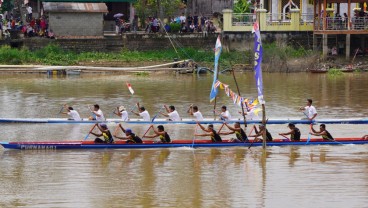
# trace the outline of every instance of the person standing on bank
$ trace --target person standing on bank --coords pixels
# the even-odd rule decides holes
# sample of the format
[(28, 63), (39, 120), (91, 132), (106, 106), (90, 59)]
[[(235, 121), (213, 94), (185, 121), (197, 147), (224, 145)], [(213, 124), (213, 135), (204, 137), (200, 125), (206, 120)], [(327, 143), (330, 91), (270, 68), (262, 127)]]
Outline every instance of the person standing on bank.
[(301, 111), (304, 111), (304, 113), (310, 121), (314, 120), (316, 118), (317, 114), (316, 108), (312, 105), (312, 99), (307, 99), (307, 106), (303, 107), (300, 108)]
[(295, 124), (291, 123), (289, 123), (288, 126), (290, 129), (290, 131), (286, 133), (279, 133), (279, 135), (283, 136), (290, 135), (290, 140), (293, 141), (300, 141), (300, 139), (301, 133), (299, 129), (295, 127)]

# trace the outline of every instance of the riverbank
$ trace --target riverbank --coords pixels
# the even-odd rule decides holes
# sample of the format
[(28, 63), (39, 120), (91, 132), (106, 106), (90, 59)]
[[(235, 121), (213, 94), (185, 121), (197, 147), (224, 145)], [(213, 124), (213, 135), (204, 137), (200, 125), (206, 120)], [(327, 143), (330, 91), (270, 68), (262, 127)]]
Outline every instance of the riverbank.
[[(213, 50), (209, 50), (192, 48), (168, 49), (145, 51), (136, 51), (124, 50), (117, 52), (82, 52), (68, 51), (63, 49), (57, 45), (50, 44), (43, 48), (33, 51), (24, 48), (18, 49), (7, 46), (0, 47), (0, 72), (6, 73), (17, 72), (46, 72), (50, 70), (69, 70), (102, 71), (152, 71), (152, 69), (164, 71), (182, 71), (184, 70), (172, 69), (173, 67), (182, 68), (192, 68), (201, 67), (209, 69), (213, 69), (214, 57)], [(274, 43), (270, 44), (264, 43), (263, 68), (264, 72), (299, 72), (322, 69), (327, 70), (333, 68), (342, 69), (349, 65), (355, 70), (364, 70), (368, 69), (368, 61), (363, 57), (357, 57), (348, 62), (343, 56), (336, 56), (323, 60), (320, 53), (302, 48), (293, 48), (289, 46), (280, 46)], [(232, 68), (236, 70), (245, 71), (253, 69), (253, 52), (249, 50), (244, 51), (222, 52), (219, 63), (220, 70), (226, 70)], [(193, 60), (192, 65), (173, 63), (178, 60), (189, 60)], [(157, 65), (163, 65), (163, 67), (153, 67)]]

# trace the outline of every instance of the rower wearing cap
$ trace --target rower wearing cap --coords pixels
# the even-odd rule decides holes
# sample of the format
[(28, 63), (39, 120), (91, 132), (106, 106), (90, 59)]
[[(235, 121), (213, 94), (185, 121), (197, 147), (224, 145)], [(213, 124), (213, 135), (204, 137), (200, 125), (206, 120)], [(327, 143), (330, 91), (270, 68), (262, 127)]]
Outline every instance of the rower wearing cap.
[(301, 132), (300, 132), (299, 128), (297, 128), (296, 129), (295, 124), (291, 123), (289, 123), (287, 127), (289, 127), (290, 131), (286, 133), (279, 133), (279, 135), (283, 136), (290, 135), (290, 140), (293, 141), (300, 141)]
[(144, 136), (146, 138), (152, 138), (159, 137), (160, 141), (156, 142), (159, 143), (170, 143), (171, 141), (169, 134), (164, 130), (164, 126), (163, 125), (159, 125), (158, 124), (157, 129), (156, 131), (153, 127), (153, 125), (151, 125), (150, 128), (152, 128), (155, 134), (156, 135), (152, 135)]
[(327, 141), (333, 141), (334, 139), (330, 133), (326, 130), (326, 125), (324, 124), (320, 124), (320, 130), (318, 131), (314, 130), (313, 126), (312, 125), (311, 129), (313, 133), (311, 133), (311, 135), (320, 136), (322, 136), (323, 139)]
[(247, 142), (249, 141), (247, 136), (243, 129), (241, 127), (239, 122), (235, 122), (233, 127), (230, 126), (226, 123), (223, 124), (228, 127), (231, 131), (229, 132), (218, 133), (221, 135), (224, 135), (235, 134), (236, 138), (233, 138), (228, 141), (231, 142)]
[(253, 135), (248, 136), (251, 137), (255, 137), (255, 139), (256, 139), (264, 134), (264, 131), (266, 131), (266, 141), (268, 141), (268, 142), (273, 140), (272, 136), (268, 130), (267, 130), (263, 124), (260, 124), (259, 127), (259, 131), (258, 131), (256, 126), (254, 126), (255, 134)]
[(101, 124), (97, 124), (97, 126), (101, 133), (99, 134), (93, 132), (89, 132), (92, 134), (98, 137), (103, 137), (103, 139), (99, 138), (97, 138), (93, 141), (96, 143), (113, 143), (114, 141), (110, 131), (109, 130), (106, 124), (102, 123)]
[(195, 136), (209, 136), (211, 137), (211, 141), (214, 142), (222, 142), (222, 139), (220, 135), (214, 130), (214, 126), (211, 124), (208, 125), (207, 129), (206, 129), (198, 122), (197, 121), (197, 125), (204, 131), (208, 133), (199, 134), (195, 134)]
[(115, 113), (117, 112), (113, 112), (120, 117), (122, 117), (120, 118), (124, 121), (128, 121), (129, 120), (128, 113), (126, 110), (127, 109), (123, 106), (119, 106), (121, 107), (117, 107), (117, 111), (119, 112)]
[(126, 143), (142, 143), (142, 139), (132, 132), (132, 130), (128, 128), (126, 129), (125, 130), (121, 124), (119, 124), (120, 129), (125, 133), (126, 137), (122, 137), (118, 136), (115, 134), (114, 135), (115, 138), (123, 140), (126, 140)]

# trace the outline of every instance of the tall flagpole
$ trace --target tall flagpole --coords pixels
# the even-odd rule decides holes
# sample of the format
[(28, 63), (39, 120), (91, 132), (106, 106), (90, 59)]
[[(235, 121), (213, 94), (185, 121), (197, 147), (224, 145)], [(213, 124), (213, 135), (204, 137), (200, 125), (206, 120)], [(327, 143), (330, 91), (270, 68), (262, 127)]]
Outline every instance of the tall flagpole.
[[(245, 129), (247, 126), (246, 118), (245, 116), (243, 104), (243, 100), (241, 100), (240, 103), (241, 103), (241, 107), (243, 118)], [(241, 96), (240, 91), (235, 75), (235, 70), (232, 68), (232, 72), (233, 76), (237, 89), (237, 91), (240, 98)], [(232, 66), (232, 65), (230, 62), (231, 68)]]
[(219, 35), (216, 41), (215, 50), (215, 55), (214, 72), (214, 77), (212, 86), (210, 94), (210, 102), (215, 101), (214, 106), (214, 119), (216, 119), (216, 107), (217, 95), (218, 91), (216, 86), (215, 85), (217, 81), (219, 72), (218, 62), (220, 54), (221, 54), (222, 48), (221, 42), (220, 39), (220, 35)]
[(255, 33), (254, 48), (255, 59), (254, 62), (255, 66), (254, 67), (255, 73), (255, 77), (256, 85), (258, 93), (258, 99), (262, 106), (262, 115), (263, 113), (262, 119), (262, 123), (264, 127), (263, 136), (262, 134), (263, 142), (263, 148), (266, 148), (266, 137), (267, 139), (266, 132), (266, 120), (265, 103), (263, 93), (263, 85), (262, 70), (261, 65), (262, 61), (263, 49), (261, 41), (261, 38), (258, 21), (257, 23), (256, 21), (253, 27), (253, 33)]

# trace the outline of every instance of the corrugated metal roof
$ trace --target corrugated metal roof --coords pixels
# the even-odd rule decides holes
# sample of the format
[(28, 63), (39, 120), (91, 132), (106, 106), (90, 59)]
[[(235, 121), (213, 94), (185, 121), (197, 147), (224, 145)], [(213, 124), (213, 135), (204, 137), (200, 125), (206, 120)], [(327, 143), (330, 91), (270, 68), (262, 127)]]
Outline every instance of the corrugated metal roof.
[(102, 13), (106, 13), (108, 12), (107, 7), (105, 3), (79, 3), (61, 2), (43, 2), (43, 7), (45, 12), (79, 12)]

